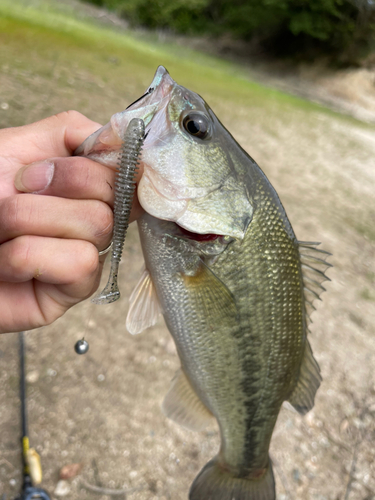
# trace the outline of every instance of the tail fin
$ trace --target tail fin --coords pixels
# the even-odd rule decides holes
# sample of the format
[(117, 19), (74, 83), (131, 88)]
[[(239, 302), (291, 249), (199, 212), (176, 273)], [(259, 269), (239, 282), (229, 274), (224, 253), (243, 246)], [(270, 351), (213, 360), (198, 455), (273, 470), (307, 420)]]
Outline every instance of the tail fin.
[(220, 468), (217, 464), (217, 459), (215, 458), (207, 463), (195, 479), (190, 489), (189, 496), (189, 500), (275, 500), (276, 496), (274, 479), (271, 462), (269, 460), (269, 465), (264, 474), (259, 478), (255, 479), (241, 478), (235, 477)]

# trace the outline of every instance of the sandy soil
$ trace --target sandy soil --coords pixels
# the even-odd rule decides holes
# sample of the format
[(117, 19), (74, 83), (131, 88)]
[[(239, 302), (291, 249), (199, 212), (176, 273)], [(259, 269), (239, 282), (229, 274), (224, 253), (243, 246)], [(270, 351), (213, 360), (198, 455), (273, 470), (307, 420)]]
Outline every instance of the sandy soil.
[[(313, 410), (304, 418), (286, 408), (282, 408), (272, 441), (271, 451), (276, 476), (278, 500), (370, 500), (375, 498), (375, 290), (375, 222), (375, 142), (374, 129), (355, 121), (318, 111), (309, 113), (293, 108), (264, 117), (261, 110), (244, 106), (234, 110), (232, 104), (213, 99), (212, 106), (238, 140), (263, 168), (280, 195), (298, 237), (302, 240), (323, 241), (325, 249), (334, 253), (331, 261), (334, 265), (323, 301), (314, 315), (310, 340), (324, 379)], [(71, 310), (61, 319), (49, 327), (27, 334), (27, 356), (30, 440), (42, 457), (44, 472), (43, 485), (55, 500), (64, 496), (70, 500), (124, 498), (135, 500), (186, 500), (189, 486), (199, 470), (216, 453), (219, 443), (216, 427), (198, 434), (185, 430), (163, 417), (159, 407), (179, 363), (172, 340), (162, 321), (141, 335), (132, 337), (125, 329), (128, 298), (140, 275), (142, 264), (137, 229), (132, 225), (127, 241), (121, 271), (122, 301), (108, 306), (96, 306), (87, 301)], [(1, 126), (32, 121), (74, 101), (80, 110), (89, 114), (89, 104), (69, 84), (59, 91), (55, 77), (21, 70), (17, 62), (1, 66), (1, 103), (11, 103), (0, 108)], [(20, 488), (21, 472), (19, 439), (20, 431), (18, 389), (18, 335), (10, 334), (0, 337), (0, 494), (13, 498)], [(81, 76), (87, 92), (92, 91), (97, 103), (95, 119), (105, 121), (115, 98), (110, 86), (82, 71)], [(72, 463), (83, 463), (83, 468), (78, 476), (57, 486), (61, 467)], [(91, 343), (88, 355), (78, 357), (73, 350), (74, 343), (83, 336)], [(96, 493), (87, 486), (124, 490), (124, 494), (116, 496)], [(54, 71), (65, 77), (62, 64)], [(104, 94), (107, 102), (97, 100)]]

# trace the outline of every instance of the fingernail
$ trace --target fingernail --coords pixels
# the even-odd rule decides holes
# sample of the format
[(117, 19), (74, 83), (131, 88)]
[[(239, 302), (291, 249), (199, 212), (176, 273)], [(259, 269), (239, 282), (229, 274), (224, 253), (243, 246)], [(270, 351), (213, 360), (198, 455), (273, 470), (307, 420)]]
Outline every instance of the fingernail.
[(54, 164), (49, 161), (39, 161), (26, 166), (22, 168), (17, 172), (15, 180), (15, 186), (19, 191), (26, 192), (38, 192), (46, 189), (50, 184), (52, 180), (54, 172)]

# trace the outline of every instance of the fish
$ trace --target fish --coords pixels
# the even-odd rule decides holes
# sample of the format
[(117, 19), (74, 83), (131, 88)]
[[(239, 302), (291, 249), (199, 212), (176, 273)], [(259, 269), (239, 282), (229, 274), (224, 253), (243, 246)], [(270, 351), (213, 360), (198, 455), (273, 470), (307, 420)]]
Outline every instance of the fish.
[(269, 451), (272, 434), (282, 404), (286, 400), (302, 415), (311, 409), (322, 378), (307, 336), (314, 300), (320, 298), (326, 276), (328, 252), (317, 248), (319, 243), (298, 241), (277, 193), (262, 170), (222, 124), (202, 97), (175, 82), (164, 67), (160, 66), (146, 92), (125, 110), (112, 116), (110, 122), (87, 139), (76, 152), (109, 166), (116, 165), (125, 129), (133, 118), (141, 118), (145, 124), (146, 135), (140, 160), (143, 171), (136, 193), (145, 213), (137, 220), (145, 263), (142, 276), (131, 296), (126, 326), (131, 333), (136, 334), (153, 325), (161, 313), (175, 342), (181, 365), (162, 404), (162, 411), (174, 421), (190, 429), (200, 431), (213, 422), (217, 422), (221, 440), (219, 452), (199, 472), (189, 491), (189, 500), (275, 500), (275, 483)]

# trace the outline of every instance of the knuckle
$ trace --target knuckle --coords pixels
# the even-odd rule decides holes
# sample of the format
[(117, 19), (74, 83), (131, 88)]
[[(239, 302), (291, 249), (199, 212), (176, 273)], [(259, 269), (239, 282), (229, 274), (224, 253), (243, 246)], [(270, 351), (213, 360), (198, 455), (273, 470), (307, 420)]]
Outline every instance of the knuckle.
[(74, 188), (81, 193), (85, 193), (89, 191), (92, 183), (92, 178), (91, 171), (80, 161), (80, 168), (77, 168), (75, 164), (73, 167), (75, 171), (75, 184)]
[(7, 236), (11, 237), (14, 232), (22, 226), (22, 222), (25, 216), (25, 207), (21, 200), (21, 195), (15, 195), (7, 198), (2, 205), (0, 216), (0, 223), (1, 231), (6, 239)]
[(90, 189), (92, 181), (92, 176), (90, 171), (85, 164), (81, 160), (78, 169), (76, 159), (64, 159), (62, 164), (57, 169), (52, 183), (62, 185), (64, 190), (72, 194), (78, 193), (81, 195), (85, 195)]
[(24, 275), (26, 270), (27, 270), (30, 262), (30, 258), (31, 242), (29, 237), (25, 236), (20, 236), (12, 241), (10, 251), (7, 260), (7, 264), (8, 270), (13, 277), (17, 278)]
[(80, 254), (80, 258), (81, 262), (79, 267), (83, 276), (91, 276), (96, 274), (99, 266), (98, 252), (95, 246), (90, 243), (84, 243), (83, 241), (82, 250)]
[(73, 122), (80, 120), (85, 117), (81, 113), (75, 110), (67, 110), (69, 111), (64, 111), (54, 115), (53, 118), (57, 119), (60, 122), (66, 123)]
[(96, 240), (100, 243), (111, 235), (113, 230), (113, 212), (107, 204), (103, 202), (95, 202), (95, 208), (92, 215), (94, 219), (95, 223), (94, 230), (94, 236)]
[(68, 115), (69, 120), (73, 120), (73, 121), (78, 119), (82, 119), (82, 118), (86, 119), (86, 117), (81, 113), (75, 110), (71, 109), (67, 111), (66, 110), (67, 117)]

